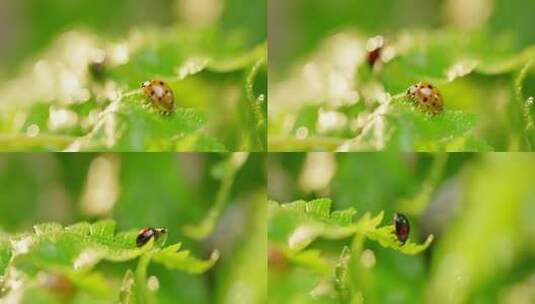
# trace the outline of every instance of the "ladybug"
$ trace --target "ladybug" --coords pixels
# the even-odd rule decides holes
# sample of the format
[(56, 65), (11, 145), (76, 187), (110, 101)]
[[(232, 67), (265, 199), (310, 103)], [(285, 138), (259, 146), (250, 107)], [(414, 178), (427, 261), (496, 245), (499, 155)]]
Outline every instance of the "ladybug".
[(408, 220), (403, 214), (399, 213), (395, 213), (393, 218), (395, 229), (395, 233), (396, 237), (401, 243), (401, 245), (405, 244), (408, 238), (410, 229), (409, 221)]
[(88, 66), (88, 70), (90, 74), (93, 78), (94, 79), (98, 81), (103, 81), (105, 78), (107, 70), (107, 62), (105, 58), (104, 59), (91, 61)]
[(165, 114), (169, 114), (173, 112), (175, 108), (174, 94), (169, 86), (161, 80), (150, 80), (142, 83), (141, 87), (144, 95), (145, 95), (149, 98), (152, 105), (160, 111)]
[(166, 233), (168, 231), (167, 230), (163, 228), (159, 228), (145, 227), (139, 231), (136, 239), (136, 243), (137, 247), (141, 247), (144, 245), (153, 237), (154, 237), (156, 241), (161, 235)]
[(410, 86), (407, 90), (406, 95), (411, 99), (415, 101), (419, 107), (430, 113), (434, 115), (440, 113), (443, 109), (443, 101), (441, 96), (438, 90), (434, 86), (427, 82), (420, 82)]

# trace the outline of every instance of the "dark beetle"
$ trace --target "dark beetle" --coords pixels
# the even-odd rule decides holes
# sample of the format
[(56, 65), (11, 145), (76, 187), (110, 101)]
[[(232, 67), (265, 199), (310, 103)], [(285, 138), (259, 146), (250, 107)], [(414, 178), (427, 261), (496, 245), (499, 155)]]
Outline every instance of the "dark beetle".
[(370, 38), (367, 43), (366, 50), (367, 48), (367, 61), (370, 67), (373, 68), (375, 67), (377, 62), (381, 57), (384, 45), (384, 38), (381, 36), (377, 36)]
[(367, 54), (367, 59), (369, 66), (373, 68), (375, 65), (375, 64), (380, 57), (381, 55), (382, 47), (380, 46), (372, 50), (370, 50)]
[(156, 241), (161, 235), (166, 233), (166, 229), (162, 228), (158, 228), (146, 227), (139, 231), (136, 239), (136, 243), (137, 247), (141, 247), (144, 245), (153, 237), (154, 237)]
[(403, 214), (399, 213), (395, 213), (393, 218), (395, 229), (395, 233), (398, 240), (398, 242), (399, 240), (403, 246), (407, 240), (409, 235), (410, 229), (410, 227), (408, 219)]

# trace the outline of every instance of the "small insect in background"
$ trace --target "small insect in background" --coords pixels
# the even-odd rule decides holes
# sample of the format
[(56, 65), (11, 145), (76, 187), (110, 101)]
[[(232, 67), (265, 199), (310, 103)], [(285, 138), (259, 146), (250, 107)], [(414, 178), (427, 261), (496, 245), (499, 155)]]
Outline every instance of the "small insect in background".
[(394, 222), (396, 239), (397, 238), (403, 246), (407, 240), (409, 235), (410, 229), (409, 221), (408, 220), (403, 214), (399, 213), (394, 213), (393, 222)]
[(366, 47), (367, 52), (366, 57), (367, 62), (368, 60), (368, 65), (372, 68), (376, 66), (377, 61), (381, 58), (381, 52), (383, 51), (384, 41), (383, 37), (382, 36), (378, 36), (376, 37), (370, 38)]
[(384, 45), (384, 38), (381, 36), (376, 36), (369, 39), (368, 39), (366, 48), (367, 52), (367, 57), (366, 57), (368, 64), (372, 69), (375, 68), (379, 68), (379, 65)]
[(161, 80), (150, 80), (142, 83), (141, 87), (143, 93), (149, 100), (153, 107), (162, 113), (167, 115), (172, 113), (175, 108), (175, 104), (174, 95), (172, 90), (166, 83)]
[(443, 100), (437, 88), (427, 82), (423, 81), (409, 87), (406, 92), (407, 97), (416, 102), (416, 105), (428, 113), (435, 115), (443, 111)]
[(164, 228), (159, 228), (145, 227), (139, 231), (136, 239), (136, 243), (137, 247), (141, 247), (147, 243), (153, 236), (156, 242), (161, 235), (162, 235), (166, 233), (168, 231)]
[(88, 70), (92, 78), (97, 81), (101, 82), (106, 78), (107, 68), (107, 62), (105, 58), (104, 59), (91, 61), (88, 65)]

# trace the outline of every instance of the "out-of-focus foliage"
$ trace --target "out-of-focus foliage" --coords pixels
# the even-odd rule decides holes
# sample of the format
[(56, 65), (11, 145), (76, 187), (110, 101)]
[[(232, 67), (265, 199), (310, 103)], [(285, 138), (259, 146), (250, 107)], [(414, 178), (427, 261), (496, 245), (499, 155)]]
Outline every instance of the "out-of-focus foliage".
[[(0, 75), (3, 81), (0, 87), (0, 150), (134, 151), (243, 151), (263, 151), (266, 145), (267, 79), (266, 56), (265, 1), (209, 0), (137, 1), (76, 1), (51, 0), (45, 4), (40, 1), (22, 1), (7, 1), (5, 10), (20, 17), (15, 21), (9, 18), (2, 21), (9, 29), (4, 37), (0, 33), (0, 43), (5, 46), (6, 59), (0, 62), (7, 72)], [(140, 93), (140, 83), (152, 79), (165, 80), (173, 90), (177, 107), (175, 113), (165, 116), (145, 105), (148, 98)]]
[[(0, 298), (8, 302), (15, 299), (19, 303), (79, 303), (111, 302), (132, 303), (262, 303), (266, 301), (265, 263), (258, 263), (266, 260), (265, 228), (266, 206), (265, 197), (264, 156), (255, 154), (160, 154), (156, 155), (140, 154), (15, 155), (7, 154), (0, 158), (0, 184), (4, 190), (0, 196)], [(136, 239), (139, 229), (146, 226), (167, 228), (167, 232), (156, 240), (152, 239), (140, 248), (136, 247)], [(202, 238), (191, 239), (184, 232), (185, 228), (204, 222), (209, 217), (213, 223)], [(223, 174), (231, 165), (234, 175)], [(248, 277), (241, 275), (246, 268)]]
[[(534, 156), (527, 154), (406, 154), (384, 153), (332, 154), (328, 153), (288, 154), (281, 153), (269, 155), (268, 196), (279, 201), (292, 201), (302, 198), (306, 200), (287, 204), (270, 203), (268, 226), (269, 295), (271, 303), (532, 303), (535, 299), (533, 278), (535, 274), (533, 226), (531, 219), (535, 212)], [(421, 243), (430, 235), (436, 236), (429, 247), (420, 254), (408, 255), (412, 243), (400, 247), (394, 238), (392, 225), (380, 226), (384, 211), (385, 219), (392, 218), (393, 212), (402, 212), (410, 219), (410, 241)], [(332, 201), (317, 197), (332, 197)]]
[[(277, 22), (270, 22), (270, 52), (271, 60), (270, 81), (271, 101), (269, 111), (269, 148), (275, 151), (299, 150), (362, 151), (378, 150), (409, 151), (488, 151), (531, 150), (533, 146), (533, 99), (535, 95), (535, 70), (530, 62), (535, 61), (535, 21), (525, 11), (535, 11), (535, 2), (527, 0), (422, 1), (331, 1), (298, 1), (290, 3), (276, 0), (270, 11)], [(415, 107), (403, 95), (411, 85), (426, 80), (438, 88), (443, 97), (445, 112), (432, 117)], [(382, 44), (381, 56), (372, 67), (367, 60), (367, 52)]]

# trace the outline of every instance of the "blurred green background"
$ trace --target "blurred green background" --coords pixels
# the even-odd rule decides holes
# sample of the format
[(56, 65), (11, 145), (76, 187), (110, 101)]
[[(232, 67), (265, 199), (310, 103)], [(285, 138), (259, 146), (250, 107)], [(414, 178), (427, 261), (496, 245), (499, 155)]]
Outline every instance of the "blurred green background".
[[(531, 126), (535, 111), (532, 106), (535, 93), (535, 21), (531, 12), (535, 11), (535, 2), (530, 0), (382, 0), (375, 1), (355, 0), (298, 0), (292, 1), (274, 0), (269, 2), (268, 13), (270, 74), (269, 143), (270, 151), (373, 151), (377, 150), (481, 152), (490, 151), (532, 151), (534, 130)], [(430, 82), (438, 88), (444, 102), (445, 115), (433, 120), (405, 105), (399, 106), (401, 97), (408, 87), (421, 81)], [(382, 47), (376, 64), (372, 68), (367, 61), (367, 53), (379, 45)], [(389, 96), (398, 96), (392, 102)]]
[(344, 30), (353, 29), (364, 35), (371, 36), (396, 33), (404, 30), (421, 29), (455, 28), (462, 31), (487, 30), (494, 34), (506, 34), (511, 36), (509, 41), (516, 50), (535, 43), (535, 22), (531, 12), (535, 9), (533, 1), (527, 0), (381, 0), (374, 1), (348, 0), (325, 1), (321, 0), (270, 0), (268, 7), (270, 50), (270, 63), (275, 76), (279, 77), (286, 68), (304, 55), (314, 50), (325, 37)]
[[(185, 249), (190, 249), (194, 255), (205, 259), (215, 248), (221, 252), (221, 258), (211, 270), (201, 275), (191, 275), (178, 271), (172, 271), (155, 264), (149, 266), (148, 273), (159, 279), (158, 303), (264, 303), (266, 287), (264, 264), (257, 261), (265, 261), (265, 219), (265, 167), (263, 154), (218, 154), (214, 153), (192, 154), (95, 154), (80, 153), (76, 154), (0, 154), (0, 232), (5, 233), (31, 232), (33, 225), (53, 220), (67, 226), (81, 221), (95, 221), (101, 219), (114, 219), (117, 223), (117, 232), (149, 226), (167, 228), (169, 232), (167, 244), (182, 242)], [(91, 287), (74, 289), (66, 299), (62, 291), (50, 288), (37, 279), (26, 283), (20, 303), (117, 303), (122, 277), (126, 270), (135, 268), (136, 260), (125, 263), (102, 262), (93, 271), (104, 275), (113, 298), (100, 298), (90, 293)], [(229, 182), (231, 186), (228, 193), (223, 195), (222, 213), (217, 216), (214, 230), (204, 239), (197, 241), (184, 236), (184, 228), (188, 225), (197, 225), (206, 218), (220, 192), (221, 184)], [(239, 169), (235, 174), (226, 174), (229, 164)], [(49, 268), (40, 271), (54, 271)]]
[(37, 53), (48, 45), (59, 33), (78, 28), (86, 28), (108, 39), (124, 37), (131, 29), (152, 26), (162, 27), (176, 25), (192, 29), (213, 26), (217, 26), (225, 33), (232, 33), (240, 36), (244, 47), (251, 47), (264, 41), (267, 36), (266, 24), (261, 20), (266, 20), (265, 1), (225, 0), (122, 0), (110, 1), (102, 0), (86, 1), (52, 0), (48, 1), (34, 0), (3, 0), (0, 4), (0, 72), (0, 76), (10, 75), (27, 56)]
[[(268, 158), (268, 197), (281, 203), (325, 197), (333, 199), (333, 210), (341, 210), (351, 207), (357, 209), (356, 220), (369, 211), (373, 216), (382, 211), (386, 213), (382, 225), (390, 225), (394, 211), (407, 214), (411, 226), (410, 239), (420, 244), (429, 234), (434, 234), (435, 238), (429, 249), (415, 256), (408, 256), (394, 250), (381, 247), (377, 242), (366, 240), (359, 262), (359, 283), (352, 292), (361, 292), (364, 303), (535, 303), (535, 227), (533, 219), (535, 215), (535, 155), (522, 153), (489, 154), (454, 153), (444, 154), (405, 153), (271, 153)], [(312, 267), (315, 262), (294, 263), (277, 254), (275, 243), (269, 242), (269, 291), (270, 303), (338, 303), (335, 289), (328, 287), (342, 249), (352, 243), (350, 238), (338, 240), (318, 239), (308, 247), (320, 251), (319, 257), (329, 260), (330, 270), (326, 276)], [(268, 233), (285, 228), (268, 223)]]

